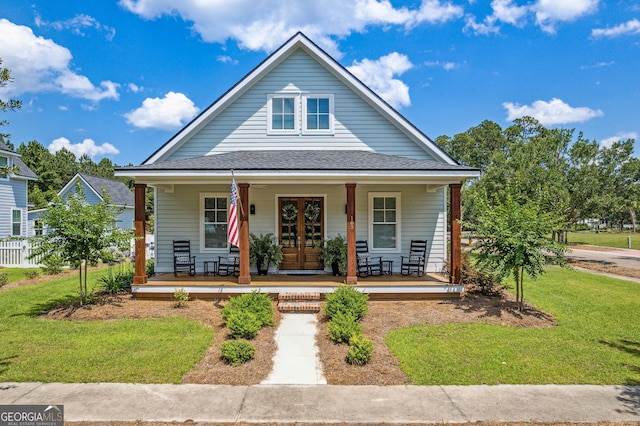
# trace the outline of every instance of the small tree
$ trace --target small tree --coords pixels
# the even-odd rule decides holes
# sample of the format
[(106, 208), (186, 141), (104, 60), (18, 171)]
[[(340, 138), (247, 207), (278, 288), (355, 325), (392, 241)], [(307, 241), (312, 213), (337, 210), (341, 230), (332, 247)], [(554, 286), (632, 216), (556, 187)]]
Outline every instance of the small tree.
[(58, 257), (70, 266), (79, 270), (79, 293), (81, 304), (85, 301), (88, 295), (87, 282), (87, 271), (88, 265), (111, 260), (113, 256), (109, 249), (115, 248), (121, 250), (128, 248), (132, 237), (132, 230), (115, 227), (116, 217), (123, 209), (110, 205), (109, 195), (104, 192), (102, 201), (93, 205), (87, 204), (83, 190), (78, 186), (74, 193), (65, 200), (57, 196), (41, 217), (47, 231), (45, 234), (33, 237), (35, 247), (31, 258), (42, 256), (43, 261)]
[(518, 203), (511, 197), (507, 197), (505, 201), (491, 207), (485, 202), (481, 203), (480, 213), (476, 223), (463, 223), (464, 227), (474, 235), (474, 241), (473, 250), (478, 252), (477, 261), (482, 265), (493, 269), (500, 279), (512, 274), (516, 284), (516, 295), (518, 308), (522, 313), (524, 300), (523, 285), (524, 271), (530, 278), (535, 279), (544, 272), (544, 265), (548, 262), (553, 262), (562, 266), (566, 265), (564, 254), (566, 250), (565, 246), (554, 241), (549, 237), (552, 231), (559, 228), (561, 220), (551, 212), (542, 212), (539, 206), (534, 204)]

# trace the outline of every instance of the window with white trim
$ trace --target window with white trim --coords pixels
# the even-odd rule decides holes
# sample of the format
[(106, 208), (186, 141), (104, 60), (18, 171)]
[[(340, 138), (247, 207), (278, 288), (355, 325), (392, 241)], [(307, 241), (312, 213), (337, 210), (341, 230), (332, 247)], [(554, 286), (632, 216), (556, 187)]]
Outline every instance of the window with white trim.
[(228, 194), (206, 193), (201, 193), (200, 198), (200, 247), (203, 252), (227, 248), (228, 206), (229, 202), (228, 198)]
[(34, 235), (38, 236), (42, 236), (44, 233), (44, 226), (42, 220), (38, 219), (35, 219), (34, 222)]
[[(0, 169), (9, 166), (9, 160), (7, 157), (1, 156), (0, 157)], [(0, 170), (0, 179), (8, 179), (8, 174)]]
[(299, 133), (299, 128), (298, 124), (299, 120), (299, 95), (295, 94), (272, 94), (268, 96), (267, 110), (268, 116), (268, 132), (276, 134), (295, 134)]
[(329, 134), (333, 134), (333, 94), (322, 95), (309, 94), (303, 96), (303, 132), (308, 134), (312, 133)]
[(267, 104), (267, 128), (268, 134), (333, 134), (334, 128), (334, 94), (327, 94), (276, 93), (268, 95)]
[(400, 193), (369, 193), (369, 238), (371, 251), (399, 252), (401, 247), (400, 236)]
[(21, 236), (22, 234), (22, 212), (21, 210), (13, 209), (12, 212), (12, 221), (11, 219), (12, 227), (12, 236)]

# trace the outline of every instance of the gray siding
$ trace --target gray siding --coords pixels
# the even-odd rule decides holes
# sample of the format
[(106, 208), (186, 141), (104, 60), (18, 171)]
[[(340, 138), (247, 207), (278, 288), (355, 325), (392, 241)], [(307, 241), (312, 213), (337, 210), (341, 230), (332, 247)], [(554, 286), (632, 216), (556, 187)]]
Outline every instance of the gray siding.
[[(427, 239), (429, 244), (428, 271), (440, 271), (446, 256), (446, 197), (444, 188), (434, 192), (427, 192), (424, 185), (369, 185), (356, 188), (356, 239), (369, 239), (368, 212), (368, 192), (401, 192), (401, 252), (378, 252), (385, 260), (394, 260), (394, 271), (400, 271), (400, 256), (407, 253), (411, 239)], [(191, 241), (192, 254), (196, 256), (197, 271), (202, 272), (202, 261), (213, 260), (227, 251), (219, 250), (215, 252), (200, 252), (199, 206), (200, 194), (204, 192), (227, 194), (229, 189), (228, 185), (176, 185), (173, 193), (166, 193), (160, 190), (156, 191), (155, 231), (156, 243), (156, 271), (161, 272), (172, 272), (172, 240), (177, 239), (187, 239)], [(277, 236), (277, 196), (325, 196), (325, 238), (333, 237), (339, 234), (346, 236), (346, 216), (344, 212), (346, 201), (346, 190), (344, 185), (268, 185), (264, 187), (251, 187), (249, 191), (249, 203), (256, 205), (256, 214), (249, 216), (249, 231), (256, 234), (265, 234), (270, 232)]]
[[(228, 152), (238, 150), (295, 149), (334, 149), (365, 150), (420, 159), (435, 159), (401, 132), (354, 92), (303, 51), (297, 50), (268, 75), (263, 78), (223, 111), (201, 130), (166, 159), (173, 160), (200, 156), (212, 153)], [(267, 135), (267, 94), (280, 92), (327, 93), (334, 94), (335, 135)]]
[(11, 236), (12, 224), (12, 212), (15, 208), (21, 210), (22, 227), (21, 232), (21, 236), (26, 236), (27, 228), (27, 180), (7, 179), (0, 179), (0, 238), (5, 238)]
[(84, 182), (80, 179), (76, 179), (64, 192), (60, 194), (61, 198), (66, 199), (71, 195), (76, 193), (76, 182), (80, 182), (80, 184), (84, 193), (87, 203), (91, 205), (98, 204), (102, 199), (96, 195), (95, 191), (91, 188)]

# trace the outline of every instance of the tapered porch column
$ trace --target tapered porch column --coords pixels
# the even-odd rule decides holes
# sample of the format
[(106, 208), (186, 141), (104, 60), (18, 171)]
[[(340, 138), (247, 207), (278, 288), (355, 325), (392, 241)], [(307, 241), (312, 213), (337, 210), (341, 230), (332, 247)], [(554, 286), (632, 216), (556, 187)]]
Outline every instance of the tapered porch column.
[(240, 220), (239, 222), (240, 262), (240, 268), (238, 280), (238, 284), (242, 284), (246, 285), (251, 284), (249, 247), (249, 227), (248, 210), (249, 206), (248, 195), (249, 184), (241, 183), (238, 186), (240, 199), (242, 207), (240, 210), (239, 215)]
[(134, 184), (134, 236), (136, 237), (134, 245), (135, 261), (133, 284), (142, 284), (147, 283), (148, 279), (146, 272), (146, 196), (146, 184)]
[(462, 279), (461, 274), (461, 226), (459, 222), (461, 218), (461, 184), (450, 184), (450, 245), (450, 273), (449, 282), (452, 284), (460, 284)]
[(346, 284), (357, 284), (356, 263), (356, 255), (355, 244), (356, 234), (355, 211), (355, 192), (356, 184), (352, 183), (345, 184), (346, 189), (347, 211), (347, 269)]

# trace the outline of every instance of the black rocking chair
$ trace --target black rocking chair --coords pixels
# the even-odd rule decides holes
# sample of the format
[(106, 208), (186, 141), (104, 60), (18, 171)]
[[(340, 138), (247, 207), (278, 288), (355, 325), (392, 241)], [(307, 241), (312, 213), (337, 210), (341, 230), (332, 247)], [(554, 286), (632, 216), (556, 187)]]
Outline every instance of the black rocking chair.
[(218, 256), (218, 270), (217, 272), (219, 276), (237, 275), (239, 274), (239, 248), (230, 244), (229, 254), (225, 257), (226, 256)]
[(190, 240), (173, 240), (173, 252), (174, 274), (177, 278), (178, 271), (183, 271), (188, 272), (190, 276), (194, 276), (196, 274), (195, 265), (195, 256), (191, 256), (190, 245)]
[(358, 269), (357, 273), (359, 277), (367, 277), (371, 275), (383, 275), (382, 262), (382, 257), (372, 257), (369, 253), (368, 244), (366, 240), (360, 240), (355, 242), (356, 246), (357, 268)]
[(409, 254), (408, 256), (401, 256), (401, 275), (409, 275), (416, 271), (418, 277), (425, 275), (427, 240), (412, 240), (411, 242)]

